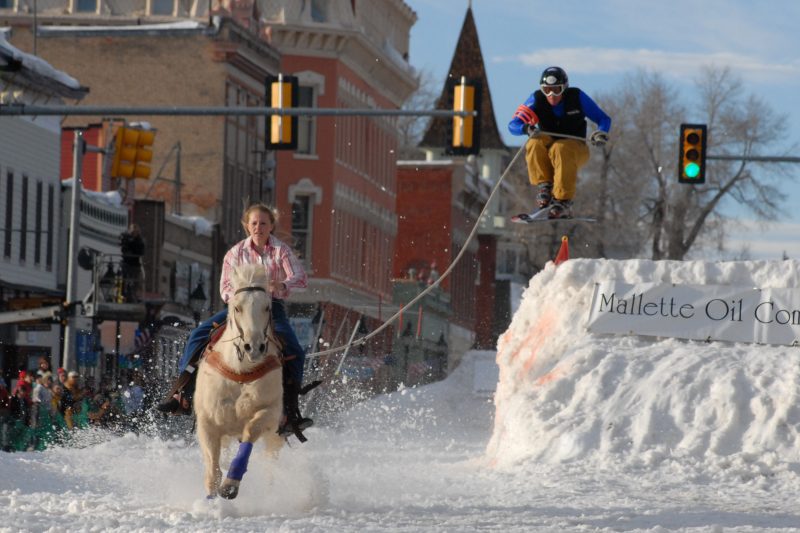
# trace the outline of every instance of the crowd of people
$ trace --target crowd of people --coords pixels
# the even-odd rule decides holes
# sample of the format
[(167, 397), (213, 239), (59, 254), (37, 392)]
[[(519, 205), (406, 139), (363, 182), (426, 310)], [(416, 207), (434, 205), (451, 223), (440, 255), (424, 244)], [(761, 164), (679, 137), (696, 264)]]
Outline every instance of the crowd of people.
[(22, 370), (10, 388), (0, 375), (0, 448), (4, 451), (28, 451), (45, 449), (50, 443), (67, 441), (76, 428), (97, 427), (120, 431), (134, 430), (144, 411), (144, 392), (141, 375), (134, 371), (124, 382), (124, 387), (118, 389), (103, 381), (97, 387), (92, 377), (82, 377), (77, 371), (60, 368), (53, 374), (48, 360), (42, 357), (35, 372)]

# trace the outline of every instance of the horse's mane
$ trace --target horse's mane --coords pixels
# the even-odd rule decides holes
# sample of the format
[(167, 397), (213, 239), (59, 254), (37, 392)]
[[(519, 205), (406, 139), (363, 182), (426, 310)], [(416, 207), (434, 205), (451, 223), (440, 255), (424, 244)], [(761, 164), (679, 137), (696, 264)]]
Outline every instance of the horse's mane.
[(234, 269), (232, 277), (232, 283), (235, 289), (252, 286), (267, 287), (270, 280), (265, 268), (259, 264), (242, 264)]

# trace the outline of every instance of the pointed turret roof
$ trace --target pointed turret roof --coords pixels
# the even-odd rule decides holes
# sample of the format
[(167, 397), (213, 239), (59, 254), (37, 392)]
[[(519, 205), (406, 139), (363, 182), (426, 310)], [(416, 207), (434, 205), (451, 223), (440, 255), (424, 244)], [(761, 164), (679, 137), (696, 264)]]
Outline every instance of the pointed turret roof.
[[(470, 4), (467, 10), (460, 34), (448, 73), (448, 79), (464, 76), (469, 79), (480, 81), (482, 85), (480, 145), (481, 149), (507, 149), (499, 133), (493, 110), (492, 101), (472, 9)], [(432, 120), (419, 146), (424, 147), (436, 148), (449, 146), (452, 118), (437, 117)], [(446, 80), (441, 94), (436, 104), (436, 109), (451, 109), (450, 103), (453, 97), (449, 93)]]

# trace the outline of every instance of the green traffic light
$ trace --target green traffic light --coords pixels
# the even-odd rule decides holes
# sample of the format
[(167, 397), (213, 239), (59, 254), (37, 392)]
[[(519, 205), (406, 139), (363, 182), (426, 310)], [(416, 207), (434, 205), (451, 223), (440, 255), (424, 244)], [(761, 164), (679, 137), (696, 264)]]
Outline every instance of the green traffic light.
[(695, 178), (699, 175), (700, 171), (700, 166), (694, 162), (689, 162), (684, 168), (684, 174), (689, 178)]

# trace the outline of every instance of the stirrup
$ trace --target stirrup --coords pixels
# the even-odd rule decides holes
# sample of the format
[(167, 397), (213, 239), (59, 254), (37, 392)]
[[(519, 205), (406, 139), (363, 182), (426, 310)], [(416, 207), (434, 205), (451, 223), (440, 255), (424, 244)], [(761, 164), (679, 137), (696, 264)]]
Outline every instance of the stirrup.
[[(191, 415), (192, 409), (190, 398), (181, 393), (178, 393), (163, 401), (155, 406), (155, 409), (166, 414), (181, 415)], [(182, 405), (185, 400), (189, 404), (186, 406)]]
[(303, 431), (308, 428), (313, 426), (314, 424), (313, 420), (309, 418), (302, 418), (296, 421), (290, 421), (288, 420), (281, 424), (278, 430), (278, 434), (283, 437), (289, 436), (296, 433), (298, 431)]

